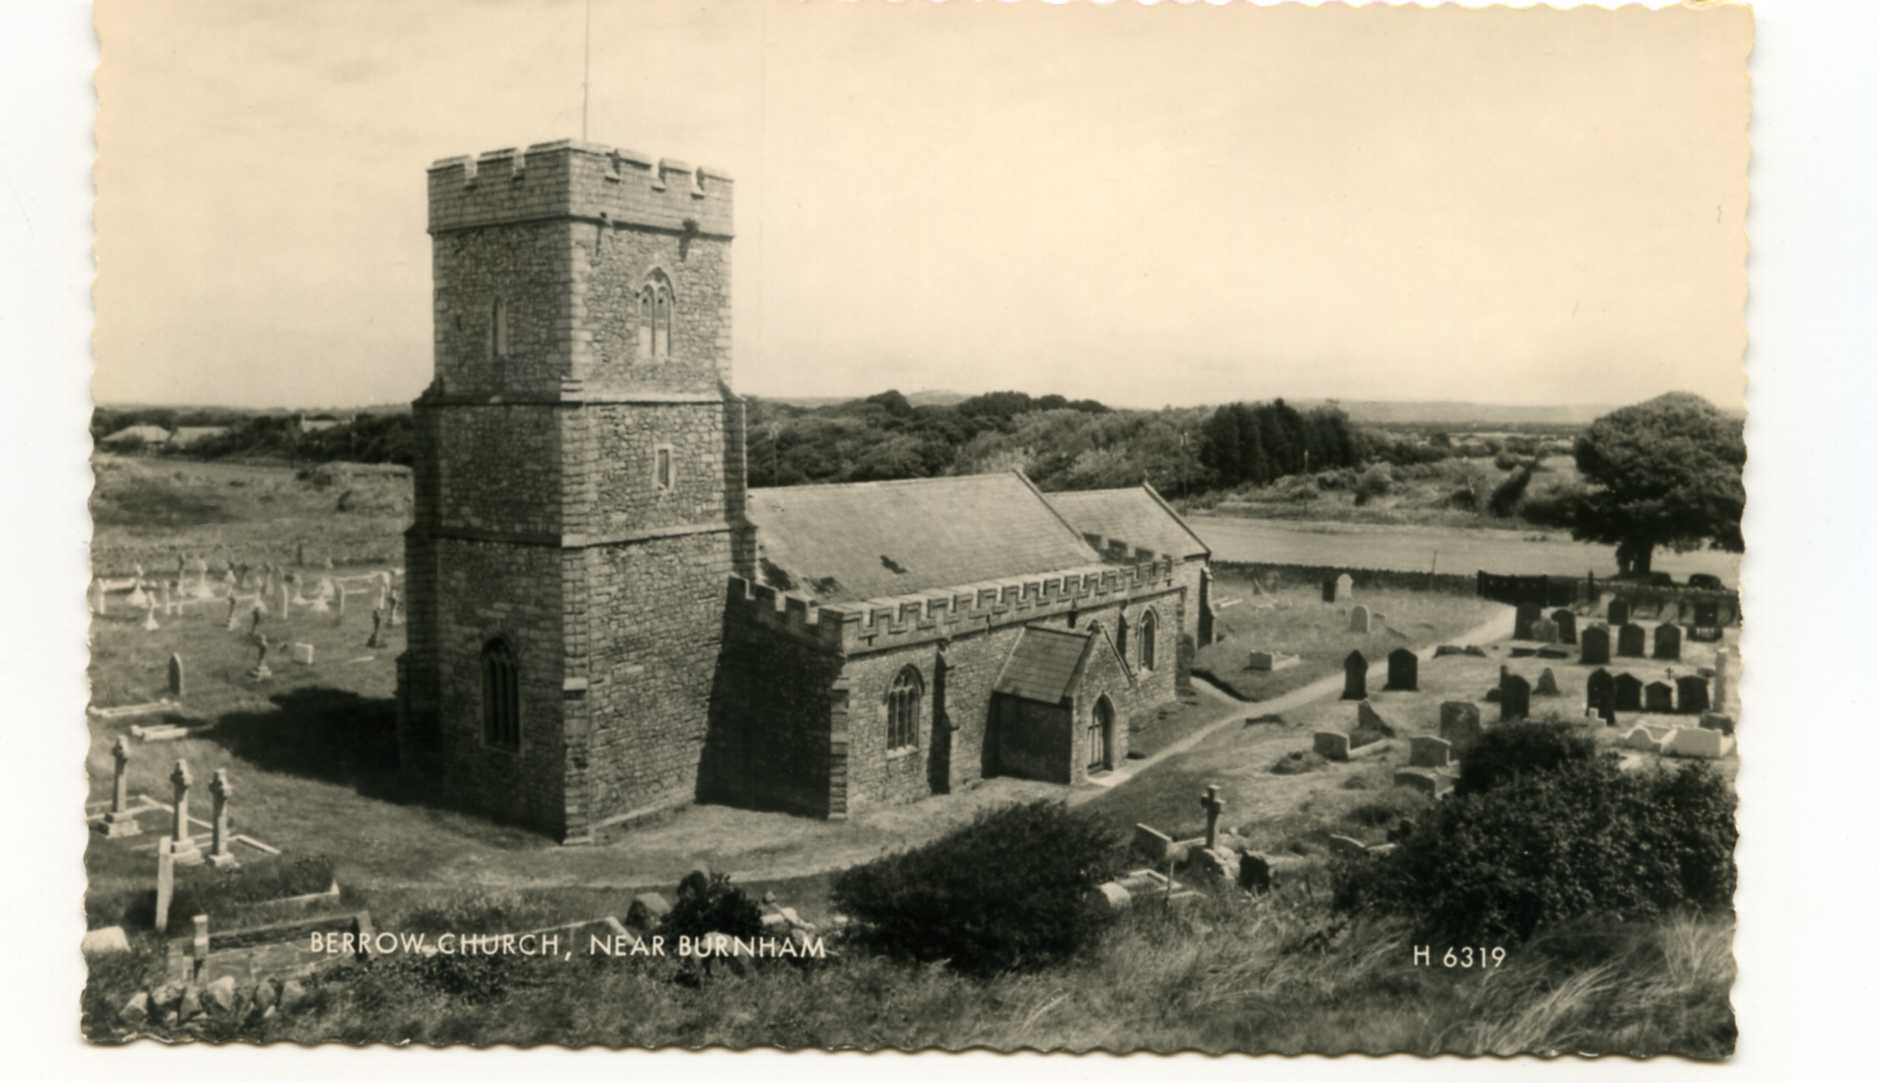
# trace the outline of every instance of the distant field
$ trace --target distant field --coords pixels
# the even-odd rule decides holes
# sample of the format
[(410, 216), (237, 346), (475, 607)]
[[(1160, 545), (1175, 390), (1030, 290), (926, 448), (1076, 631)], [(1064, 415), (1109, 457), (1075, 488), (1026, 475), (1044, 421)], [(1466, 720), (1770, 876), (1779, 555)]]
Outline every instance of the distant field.
[[(1482, 570), (1505, 574), (1583, 575), (1588, 571), (1607, 577), (1616, 571), (1612, 547), (1573, 542), (1564, 532), (1513, 531), (1466, 528), (1259, 520), (1233, 517), (1194, 515), (1188, 521), (1212, 549), (1216, 560), (1389, 569), (1464, 574)], [(1658, 550), (1652, 566), (1683, 581), (1691, 573), (1715, 574), (1731, 586), (1738, 586), (1741, 555), (1706, 550), (1683, 554)]]

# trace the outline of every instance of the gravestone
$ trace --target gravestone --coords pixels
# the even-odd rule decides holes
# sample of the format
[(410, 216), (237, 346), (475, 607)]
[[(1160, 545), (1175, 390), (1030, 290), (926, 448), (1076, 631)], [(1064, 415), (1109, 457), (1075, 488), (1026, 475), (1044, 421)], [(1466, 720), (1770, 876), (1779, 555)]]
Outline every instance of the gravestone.
[(1606, 622), (1612, 626), (1621, 626), (1629, 622), (1631, 614), (1631, 606), (1627, 601), (1621, 598), (1612, 600), (1608, 607)]
[(257, 633), (255, 641), (257, 649), (257, 661), (255, 667), (248, 672), (247, 676), (252, 680), (258, 682), (268, 680), (272, 675), (267, 661), (271, 647), (271, 642), (265, 634)]
[(228, 608), (225, 623), (225, 629), (232, 632), (239, 630), (239, 599), (232, 594), (228, 598)]
[(1681, 612), (1681, 606), (1673, 600), (1665, 603), (1659, 611), (1657, 620), (1666, 624), (1680, 624)]
[(314, 644), (305, 642), (295, 642), (290, 645), (291, 654), (294, 661), (302, 665), (310, 666), (314, 664), (316, 655)]
[(1533, 603), (1522, 603), (1516, 607), (1514, 639), (1527, 640), (1532, 638), (1533, 625), (1542, 616), (1540, 607)]
[(174, 892), (174, 868), (175, 862), (169, 839), (159, 841), (157, 852), (157, 867), (154, 927), (159, 933), (166, 929)]
[(1217, 845), (1217, 826), (1219, 817), (1226, 805), (1218, 797), (1218, 785), (1208, 785), (1200, 797), (1200, 804), (1206, 817), (1205, 840), (1205, 848), (1212, 849)]
[(1533, 690), (1533, 695), (1550, 696), (1556, 696), (1560, 694), (1556, 678), (1552, 669), (1548, 668), (1541, 671)]
[(1440, 738), (1449, 743), (1455, 754), (1464, 754), (1478, 741), (1482, 732), (1479, 708), (1474, 703), (1450, 701), (1442, 704), (1440, 710)]
[(128, 737), (120, 735), (112, 744), (112, 754), (114, 771), (111, 809), (106, 814), (100, 828), (106, 836), (114, 838), (132, 836), (140, 833), (142, 828), (128, 806), (128, 779), (127, 768), (131, 753)]
[(1366, 687), (1368, 664), (1364, 656), (1358, 651), (1352, 651), (1346, 658), (1344, 665), (1345, 684), (1341, 698), (1347, 700), (1358, 700), (1367, 698), (1367, 691)]
[(1732, 716), (1735, 710), (1733, 685), (1734, 671), (1737, 659), (1735, 649), (1731, 647), (1724, 647), (1716, 650), (1714, 669), (1714, 685), (1712, 710), (1718, 714)]
[(257, 600), (251, 612), (251, 621), (250, 632), (252, 636), (260, 636), (260, 626), (266, 611), (265, 605)]
[(159, 588), (160, 605), (165, 616), (172, 616), (176, 610), (170, 580), (160, 581)]
[(1676, 691), (1677, 696), (1676, 709), (1678, 713), (1695, 714), (1704, 714), (1710, 710), (1710, 701), (1708, 681), (1700, 676), (1690, 675), (1677, 678)]
[(1579, 638), (1580, 664), (1601, 666), (1608, 664), (1611, 660), (1609, 630), (1602, 625), (1592, 625), (1584, 630)]
[(1166, 862), (1174, 847), (1174, 840), (1169, 836), (1145, 824), (1136, 823), (1132, 847), (1148, 861), (1157, 865)]
[(169, 658), (167, 667), (168, 689), (171, 696), (179, 700), (184, 698), (186, 690), (186, 678), (185, 665), (179, 654), (172, 653)]
[(394, 590), (388, 594), (388, 603), (387, 607), (388, 617), (387, 622), (389, 627), (399, 627), (403, 622), (401, 611), (402, 604), (400, 595)]
[(1336, 600), (1340, 601), (1353, 597), (1354, 585), (1352, 577), (1347, 572), (1337, 576), (1335, 581), (1336, 595)]
[(1617, 710), (1638, 711), (1642, 709), (1642, 693), (1643, 685), (1640, 679), (1628, 673), (1624, 673), (1616, 676), (1613, 682), (1614, 698), (1614, 705)]
[(1557, 629), (1557, 642), (1568, 645), (1577, 645), (1577, 615), (1569, 608), (1561, 608), (1554, 611), (1550, 616)]
[(1393, 735), (1393, 727), (1374, 710), (1366, 699), (1358, 702), (1357, 723), (1359, 729), (1380, 730)]
[(1385, 691), (1418, 691), (1419, 658), (1415, 653), (1405, 648), (1397, 648), (1387, 655), (1387, 677)]
[(1679, 661), (1681, 657), (1682, 635), (1681, 629), (1671, 622), (1657, 625), (1654, 633), (1653, 658), (1657, 660)]
[(1322, 601), (1326, 603), (1334, 603), (1337, 599), (1337, 580), (1332, 577), (1324, 580), (1321, 586), (1321, 593)]
[(335, 624), (343, 623), (347, 606), (347, 591), (343, 583), (337, 586), (335, 594), (334, 619)]
[(1391, 777), (1395, 786), (1412, 788), (1431, 797), (1439, 796), (1442, 786), (1439, 778), (1424, 770), (1410, 768), (1396, 770)]
[(280, 584), (278, 598), (281, 618), (285, 620), (291, 617), (291, 605), (293, 600), (289, 585), (283, 580)]
[(1631, 657), (1640, 658), (1645, 656), (1645, 634), (1642, 626), (1632, 623), (1628, 623), (1621, 626), (1618, 631), (1617, 653), (1618, 657)]
[(1593, 712), (1608, 724), (1615, 723), (1615, 694), (1612, 674), (1607, 670), (1600, 668), (1592, 673), (1587, 681), (1586, 692), (1586, 709)]
[(1362, 634), (1369, 634), (1372, 629), (1372, 614), (1368, 607), (1360, 604), (1351, 608), (1348, 629), (1349, 633)]
[(230, 849), (232, 839), (228, 806), (232, 791), (225, 769), (217, 769), (212, 777), (210, 791), (213, 801), (211, 851), (207, 859), (210, 865), (217, 868), (237, 868), (239, 864)]
[(1510, 674), (1503, 678), (1500, 687), (1501, 692), (1500, 707), (1500, 722), (1520, 721), (1529, 717), (1531, 689), (1530, 683), (1522, 676)]
[(186, 760), (177, 759), (168, 778), (172, 784), (173, 801), (172, 810), (172, 823), (169, 841), (169, 851), (176, 864), (193, 864), (201, 861), (201, 854), (191, 835), (188, 807), (188, 796), (193, 780)]
[(1674, 689), (1668, 683), (1661, 681), (1654, 681), (1644, 687), (1644, 710), (1653, 713), (1669, 713), (1674, 711)]
[(1555, 644), (1560, 641), (1558, 625), (1549, 619), (1542, 617), (1532, 623), (1530, 631), (1530, 640), (1542, 644)]
[(1333, 731), (1319, 731), (1313, 734), (1313, 751), (1323, 758), (1337, 762), (1346, 762), (1349, 758), (1350, 742), (1347, 734)]
[(161, 626), (156, 618), (156, 606), (154, 598), (145, 598), (145, 618), (141, 626), (143, 631), (152, 632), (160, 630)]
[(1438, 737), (1423, 735), (1410, 738), (1410, 766), (1441, 768), (1449, 766), (1452, 758), (1452, 747), (1449, 742)]
[(366, 644), (368, 648), (377, 649), (382, 646), (381, 635), (383, 616), (383, 609), (373, 609), (372, 614), (372, 629)]

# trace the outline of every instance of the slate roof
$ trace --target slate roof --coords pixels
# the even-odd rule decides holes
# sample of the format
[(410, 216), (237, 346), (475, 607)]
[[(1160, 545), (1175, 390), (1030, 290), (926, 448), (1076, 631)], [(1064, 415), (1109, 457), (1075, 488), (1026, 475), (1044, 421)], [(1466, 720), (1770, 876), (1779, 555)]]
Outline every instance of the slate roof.
[(1047, 704), (1060, 704), (1069, 698), (1085, 657), (1093, 645), (1095, 630), (1093, 624), (1077, 630), (1037, 625), (1027, 625), (1023, 629), (993, 688), (997, 692)]
[(1070, 570), (1100, 563), (1100, 558), (1021, 473), (1011, 473), (749, 490), (746, 515), (758, 527), (758, 581), (779, 590), (795, 592), (825, 603), (852, 602), (1020, 576)]
[(1174, 511), (1147, 485), (1126, 488), (1049, 493), (1045, 499), (1081, 534), (1096, 534), (1178, 559), (1209, 555), (1210, 550)]

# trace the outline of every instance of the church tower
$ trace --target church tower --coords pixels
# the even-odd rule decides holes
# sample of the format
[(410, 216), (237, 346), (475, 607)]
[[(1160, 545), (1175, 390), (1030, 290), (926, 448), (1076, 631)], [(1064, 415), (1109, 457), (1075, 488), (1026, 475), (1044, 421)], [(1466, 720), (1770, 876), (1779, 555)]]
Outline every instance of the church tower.
[(435, 379), (415, 403), (415, 522), (406, 535), (409, 642), (399, 662), (400, 752), (404, 769), (439, 785), (450, 802), (576, 842), (598, 825), (693, 799), (711, 707), (728, 575), (751, 573), (754, 534), (746, 521), (743, 407), (730, 391), (733, 182), (722, 174), (621, 149), (564, 141), (438, 161), (429, 169), (429, 230), (433, 245)]

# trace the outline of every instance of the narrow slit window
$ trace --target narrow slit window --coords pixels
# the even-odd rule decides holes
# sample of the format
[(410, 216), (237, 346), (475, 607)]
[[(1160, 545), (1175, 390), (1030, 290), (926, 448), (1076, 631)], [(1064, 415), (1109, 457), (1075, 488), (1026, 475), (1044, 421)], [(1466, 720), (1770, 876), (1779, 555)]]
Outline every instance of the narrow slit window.
[(510, 316), (508, 303), (500, 297), (492, 301), (490, 342), (492, 358), (500, 360), (510, 356)]
[(519, 748), (519, 688), (514, 653), (505, 640), (495, 639), (485, 645), (482, 656), (484, 725), (485, 741), (492, 746), (512, 749)]
[(670, 447), (660, 447), (655, 450), (654, 479), (656, 488), (662, 492), (670, 492), (674, 486), (674, 471), (673, 452)]

